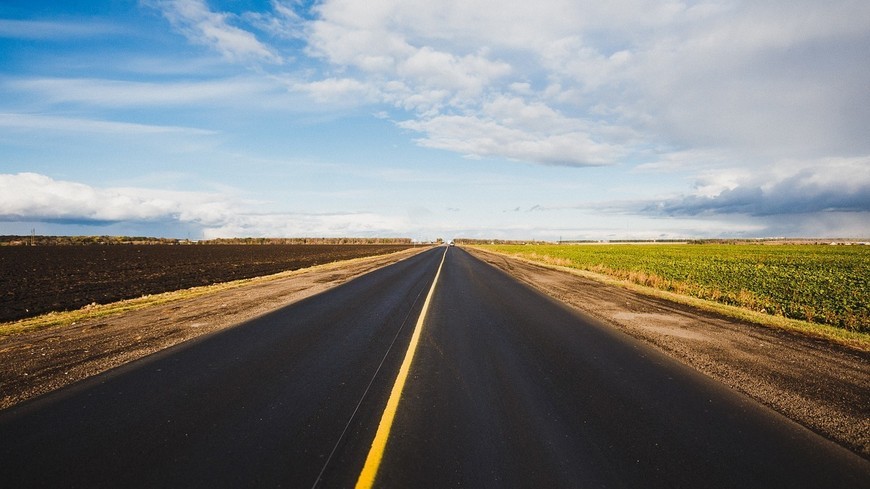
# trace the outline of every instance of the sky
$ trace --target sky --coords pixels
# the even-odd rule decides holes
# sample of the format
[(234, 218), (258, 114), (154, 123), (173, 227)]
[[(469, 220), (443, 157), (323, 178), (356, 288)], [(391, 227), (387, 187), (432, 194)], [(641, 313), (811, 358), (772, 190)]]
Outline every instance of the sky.
[(749, 1), (587, 0), (161, 0), (80, 2), (5, 0), (0, 3), (0, 235), (127, 235), (204, 239), (222, 237), (406, 237), (418, 240), (469, 238), (569, 240), (797, 237), (870, 238), (870, 1), (760, 0)]

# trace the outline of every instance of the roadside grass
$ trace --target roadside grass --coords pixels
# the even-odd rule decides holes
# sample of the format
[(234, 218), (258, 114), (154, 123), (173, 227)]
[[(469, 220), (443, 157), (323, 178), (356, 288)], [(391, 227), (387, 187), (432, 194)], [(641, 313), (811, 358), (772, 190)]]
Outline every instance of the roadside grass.
[[(653, 274), (637, 271), (618, 271), (602, 266), (592, 266), (587, 269), (579, 268), (576, 263), (567, 258), (532, 252), (513, 252), (496, 249), (492, 246), (470, 246), (476, 249), (509, 257), (563, 271), (609, 285), (616, 286), (646, 295), (693, 307), (724, 316), (764, 326), (793, 332), (816, 338), (822, 339), (863, 351), (870, 351), (870, 332), (863, 330), (856, 330), (768, 313), (745, 306), (719, 302), (712, 298), (703, 298), (694, 296), (692, 287), (687, 285), (677, 286)], [(755, 299), (747, 291), (743, 300), (750, 304)]]
[(52, 312), (12, 322), (0, 323), (0, 343), (6, 337), (13, 335), (50, 328), (70, 326), (82, 321), (103, 317), (108, 317), (156, 306), (200, 297), (245, 286), (264, 283), (313, 271), (333, 269), (376, 258), (381, 258), (388, 255), (371, 256), (338, 261), (295, 270), (280, 272), (275, 274), (208, 285), (150, 295), (104, 304), (92, 304), (76, 310)]

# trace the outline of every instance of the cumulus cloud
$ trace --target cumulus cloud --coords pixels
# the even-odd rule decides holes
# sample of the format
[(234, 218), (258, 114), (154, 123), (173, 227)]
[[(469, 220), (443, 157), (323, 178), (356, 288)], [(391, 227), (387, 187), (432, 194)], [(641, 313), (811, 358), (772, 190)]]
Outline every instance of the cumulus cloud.
[[(265, 62), (251, 78), (210, 82), (135, 84), (121, 81), (33, 79), (16, 82), (22, 89), (42, 93), (48, 100), (120, 106), (218, 102), (288, 89), (323, 104), (389, 104), (407, 114), (393, 117), (406, 128), (420, 133), (419, 144), (474, 155), (578, 166), (615, 162), (614, 157), (641, 161), (651, 146), (662, 152), (701, 148), (713, 156), (743, 152), (748, 160), (861, 155), (870, 153), (870, 141), (863, 131), (870, 119), (870, 65), (864, 61), (870, 45), (870, 3), (846, 0), (829, 3), (777, 0), (758, 3), (704, 1), (617, 0), (606, 2), (557, 0), (445, 1), (405, 0), (300, 2), (293, 0), (271, 0), (268, 10), (233, 13), (213, 10), (205, 0), (144, 0), (144, 4), (160, 11), (173, 27), (193, 42), (210, 47), (232, 62)], [(517, 136), (514, 145), (494, 144), (474, 131), (460, 141), (443, 133), (442, 121), (457, 120), (480, 127), (494, 123), (496, 131)], [(573, 123), (571, 132), (559, 127), (542, 128), (525, 115), (530, 108), (546, 109)], [(322, 64), (289, 67), (282, 62), (301, 53)], [(2, 21), (0, 31), (22, 32), (27, 26), (18, 21)], [(521, 103), (505, 105), (499, 114), (492, 114), (493, 100), (514, 99)], [(286, 40), (306, 45), (302, 52), (285, 52)], [(34, 22), (34, 31), (47, 31), (46, 26)], [(604, 134), (598, 128), (604, 124), (614, 133)]]
[(20, 173), (16, 174), (0, 174), (0, 219), (10, 221), (39, 221), (60, 222), (67, 221), (99, 223), (103, 222), (181, 220), (189, 222), (198, 222), (206, 225), (218, 223), (231, 209), (219, 195), (200, 193), (187, 193), (158, 190), (127, 188), (96, 188), (82, 183), (58, 180), (37, 173)]
[[(869, 8), (865, 3), (844, 1), (826, 5), (809, 2), (766, 2), (750, 4), (719, 4), (700, 15), (692, 15), (691, 9), (678, 13), (659, 30), (646, 32), (625, 47), (631, 58), (624, 63), (591, 72), (608, 73), (593, 94), (624, 121), (637, 127), (654, 138), (680, 146), (707, 147), (742, 151), (771, 158), (866, 154), (870, 147), (860, 128), (870, 117), (866, 87), (870, 79), (870, 67), (858, 60), (870, 45)], [(565, 86), (584, 82), (595, 76), (560, 57), (552, 67)], [(609, 25), (615, 35), (628, 41), (626, 32)]]
[(382, 97), (377, 88), (352, 78), (329, 78), (316, 81), (303, 83), (297, 82), (290, 84), (293, 90), (306, 93), (316, 101), (321, 102), (335, 103), (350, 102), (357, 104), (362, 100), (372, 102), (376, 102)]
[(655, 231), (667, 232), (667, 238), (715, 237), (750, 238), (779, 236), (798, 237), (841, 237), (870, 238), (870, 157), (853, 158), (828, 158), (816, 160), (783, 160), (769, 166), (751, 171), (730, 168), (709, 170), (696, 179), (693, 190), (685, 194), (655, 199), (642, 198), (554, 205), (538, 205), (508, 209), (505, 213), (539, 212), (556, 215), (584, 214), (584, 220), (594, 224), (598, 220), (619, 222), (632, 221), (632, 226), (613, 236), (598, 233), (576, 234), (584, 237), (597, 239), (630, 235), (639, 238), (641, 229), (647, 238), (655, 238)]
[[(249, 78), (208, 82), (135, 84), (121, 81), (32, 79), (10, 82), (54, 100), (119, 106), (217, 102), (226, 100), (282, 98), (275, 90), (290, 90), (326, 107), (389, 104), (406, 114), (391, 116), (404, 128), (419, 133), (418, 143), (464, 154), (575, 166), (607, 164), (624, 159), (642, 163), (652, 146), (659, 153), (701, 150), (715, 159), (738, 152), (751, 162), (788, 158), (857, 156), (870, 153), (870, 142), (863, 129), (870, 120), (870, 66), (864, 60), (870, 44), (870, 3), (850, 0), (827, 3), (777, 0), (759, 3), (704, 1), (615, 0), (608, 2), (547, 0), (531, 3), (522, 0), (468, 1), (383, 0), (376, 2), (326, 0), (312, 4), (290, 0), (271, 0), (268, 10), (233, 13), (212, 10), (204, 0), (145, 0), (191, 41), (212, 48), (232, 62), (266, 62)], [(476, 127), (465, 137), (445, 132), (446, 120)], [(300, 54), (322, 63), (289, 66), (282, 62)], [(529, 110), (538, 110), (559, 124), (541, 127), (541, 118), (528, 118)], [(306, 46), (302, 52), (284, 52), (288, 40)], [(494, 129), (493, 138), (481, 137), (481, 130)], [(493, 113), (498, 101), (512, 100)], [(6, 30), (23, 29), (12, 22)], [(514, 144), (502, 144), (508, 134)]]
[(514, 160), (529, 161), (551, 165), (578, 166), (594, 166), (611, 164), (624, 154), (624, 148), (611, 142), (604, 142), (604, 133), (609, 129), (605, 124), (594, 127), (585, 121), (567, 117), (545, 104), (538, 102), (530, 103), (520, 97), (512, 96), (498, 96), (463, 115), (438, 115), (400, 122), (401, 127), (425, 134), (418, 142), (423, 146), (454, 151), (470, 157), (503, 157)]
[(360, 236), (393, 236), (403, 233), (408, 226), (404, 219), (365, 212), (349, 212), (345, 213), (306, 213), (238, 214), (231, 217), (219, 225), (208, 227), (203, 230), (203, 238), (212, 238), (232, 236), (252, 236), (257, 237), (296, 236), (335, 237)]
[[(474, 131), (465, 140), (446, 143), (437, 121), (459, 116), (466, 120), (485, 120), (486, 100), (508, 94), (523, 97), (527, 105), (543, 104), (590, 128), (603, 121), (637, 136), (634, 140), (608, 140), (624, 154), (638, 153), (651, 144), (667, 148), (705, 148), (709, 151), (742, 151), (771, 158), (867, 154), (870, 143), (861, 130), (870, 118), (870, 66), (863, 60), (870, 45), (870, 6), (865, 2), (844, 1), (832, 3), (772, 1), (759, 4), (625, 0), (609, 2), (527, 1), (437, 2), (388, 0), (363, 4), (347, 0), (327, 0), (314, 7), (317, 18), (306, 26), (309, 54), (327, 61), (338, 70), (354, 69), (362, 83), (377, 86), (386, 101), (416, 113), (417, 118), (402, 125), (422, 133), (419, 143), (471, 154), (483, 154), (546, 163), (583, 164), (587, 157), (565, 158), (566, 145), (542, 143), (527, 151), (491, 146)], [(559, 140), (564, 133), (530, 128), (518, 123), (509, 127), (522, 135), (518, 140)], [(582, 129), (580, 140), (599, 140), (598, 136)]]
[(99, 188), (77, 182), (58, 180), (36, 173), (0, 174), (0, 221), (33, 222), (103, 226), (121, 222), (144, 225), (156, 222), (187, 225), (199, 231), (204, 238), (251, 236), (382, 236), (400, 234), (407, 223), (402, 219), (368, 212), (316, 213), (257, 212), (259, 205), (225, 193), (172, 191), (129, 187)]
[(580, 130), (564, 132), (556, 132), (546, 131), (534, 132), (526, 128), (508, 125), (494, 119), (483, 119), (473, 116), (457, 116), (443, 115), (420, 120), (402, 122), (399, 126), (427, 134), (419, 142), (422, 146), (453, 151), (472, 158), (497, 156), (522, 161), (533, 161), (545, 164), (573, 166), (594, 166), (612, 163), (620, 150), (610, 145), (596, 142), (586, 133)]
[[(416, 118), (399, 122), (400, 127), (421, 133), (418, 142), (423, 146), (455, 151), (471, 157), (491, 156), (549, 164), (585, 166), (612, 163), (621, 150), (614, 145), (598, 142), (589, 129), (589, 121), (564, 115), (535, 96), (530, 84), (514, 80), (515, 67), (486, 46), (504, 37), (504, 25), (482, 34), (491, 37), (480, 43), (468, 37), (473, 32), (480, 32), (480, 28), (465, 23), (465, 19), (488, 18), (484, 13), (502, 12), (502, 8), (475, 11), (465, 3), (457, 2), (435, 8), (427, 2), (381, 2), (363, 7), (353, 2), (324, 2), (317, 7), (318, 19), (309, 25), (309, 52), (339, 67), (344, 66), (356, 69), (369, 94), (376, 93), (380, 100), (413, 113)], [(515, 12), (529, 9), (517, 3), (504, 10)], [(449, 33), (459, 34), (454, 40)]]
[(643, 212), (676, 216), (694, 216), (716, 214), (739, 214), (758, 217), (828, 213), (870, 213), (870, 157), (845, 159), (828, 159), (812, 163), (787, 161), (768, 169), (742, 175), (711, 175), (699, 180), (694, 194), (649, 203), (642, 208)]

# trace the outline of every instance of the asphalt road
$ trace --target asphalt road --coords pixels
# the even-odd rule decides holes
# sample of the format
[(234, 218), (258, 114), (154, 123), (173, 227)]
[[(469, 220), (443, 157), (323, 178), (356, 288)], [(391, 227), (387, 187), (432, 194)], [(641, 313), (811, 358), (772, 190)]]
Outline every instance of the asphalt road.
[[(424, 488), (469, 487), (698, 487), (831, 488), (870, 487), (870, 462), (614, 330), (549, 299), (457, 248), (448, 248), (375, 480), (375, 487)], [(445, 249), (435, 248), (239, 326), (173, 348), (42, 397), (0, 412), (0, 487), (353, 487), (359, 476)]]

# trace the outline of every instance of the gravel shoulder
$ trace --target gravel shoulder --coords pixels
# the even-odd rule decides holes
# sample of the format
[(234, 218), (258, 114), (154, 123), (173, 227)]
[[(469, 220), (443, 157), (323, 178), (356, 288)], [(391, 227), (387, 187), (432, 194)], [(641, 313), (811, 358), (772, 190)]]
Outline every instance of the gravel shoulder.
[(183, 291), (163, 303), (117, 314), (81, 319), (68, 326), (54, 327), (0, 337), (0, 410), (39, 395), (49, 392), (188, 340), (230, 327), (337, 286), (363, 274), (407, 258), (426, 249), (417, 248), (390, 254), (344, 261), (247, 280), (238, 286), (216, 288), (214, 292), (198, 293), (186, 298)]
[(515, 258), (474, 249), (467, 249), (470, 253), (554, 298), (605, 321), (628, 334), (651, 344), (671, 356), (745, 394), (818, 433), (870, 459), (870, 353), (793, 332), (779, 330), (737, 320), (600, 282), (565, 270), (550, 268)]

